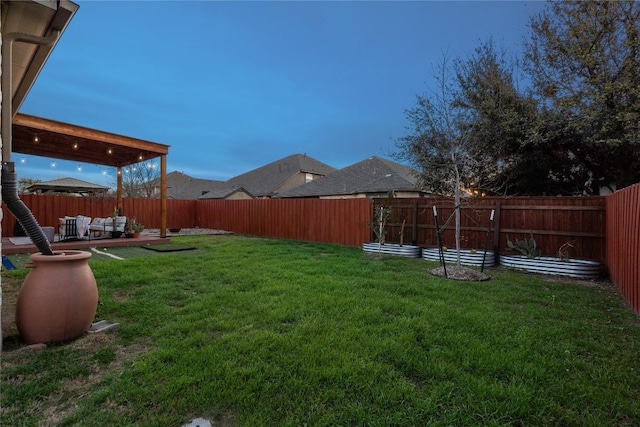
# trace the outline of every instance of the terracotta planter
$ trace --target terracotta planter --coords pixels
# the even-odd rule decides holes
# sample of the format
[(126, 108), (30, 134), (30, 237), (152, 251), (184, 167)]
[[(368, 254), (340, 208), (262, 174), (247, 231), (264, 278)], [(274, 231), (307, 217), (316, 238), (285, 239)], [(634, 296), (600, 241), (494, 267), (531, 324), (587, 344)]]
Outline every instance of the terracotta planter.
[(388, 243), (381, 245), (375, 242), (370, 243), (364, 243), (362, 246), (364, 252), (369, 253), (375, 253), (392, 255), (396, 255), (414, 258), (420, 257), (420, 247), (412, 245), (403, 245)]
[(94, 321), (98, 300), (98, 292), (95, 278), (89, 266), (88, 261), (92, 254), (88, 252), (71, 250), (57, 252), (52, 256), (37, 253), (30, 256), (32, 269), (27, 276), (18, 295), (16, 310), (16, 324), (22, 340), (27, 344), (68, 341), (77, 338), (86, 332)]
[[(481, 267), (483, 259), (484, 251), (474, 251), (461, 249), (460, 251), (461, 265), (470, 266)], [(430, 261), (440, 261), (438, 248), (425, 248), (422, 252), (423, 259)], [(444, 258), (447, 263), (457, 263), (456, 249), (450, 249), (444, 252)], [(493, 267), (495, 264), (495, 257), (493, 251), (487, 251), (484, 261), (485, 267)]]
[(551, 257), (542, 257), (533, 259), (518, 255), (514, 256), (500, 255), (500, 264), (505, 267), (523, 270), (534, 273), (565, 276), (584, 279), (593, 279), (600, 276), (602, 267), (600, 263), (596, 261), (573, 259), (565, 261)]

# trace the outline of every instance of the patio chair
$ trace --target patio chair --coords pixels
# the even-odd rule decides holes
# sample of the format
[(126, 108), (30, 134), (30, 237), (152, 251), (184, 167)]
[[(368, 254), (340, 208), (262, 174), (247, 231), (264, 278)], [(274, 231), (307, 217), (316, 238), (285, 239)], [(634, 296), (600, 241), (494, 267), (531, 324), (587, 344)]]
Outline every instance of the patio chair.
[(91, 218), (85, 216), (79, 215), (75, 217), (64, 216), (66, 217), (59, 219), (59, 241), (82, 239), (86, 237), (90, 240), (89, 225), (91, 221)]

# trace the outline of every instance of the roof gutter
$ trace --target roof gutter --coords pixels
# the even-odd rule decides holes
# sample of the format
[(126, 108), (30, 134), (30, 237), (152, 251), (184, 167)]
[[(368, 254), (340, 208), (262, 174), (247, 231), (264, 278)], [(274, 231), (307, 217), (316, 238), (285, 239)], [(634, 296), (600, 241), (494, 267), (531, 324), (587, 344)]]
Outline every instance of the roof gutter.
[(60, 35), (60, 31), (54, 29), (48, 37), (40, 37), (23, 33), (11, 33), (7, 34), (2, 37), (2, 66), (1, 91), (3, 95), (4, 103), (2, 107), (1, 123), (2, 129), (2, 156), (3, 162), (11, 161), (12, 143), (13, 94), (12, 91), (12, 54), (14, 42), (21, 42), (34, 44), (42, 46), (50, 46), (56, 43)]

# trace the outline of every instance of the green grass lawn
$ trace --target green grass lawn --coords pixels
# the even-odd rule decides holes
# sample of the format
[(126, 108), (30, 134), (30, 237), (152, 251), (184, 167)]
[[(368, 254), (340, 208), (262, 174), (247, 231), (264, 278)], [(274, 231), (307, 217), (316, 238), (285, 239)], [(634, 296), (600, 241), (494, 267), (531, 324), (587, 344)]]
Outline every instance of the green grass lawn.
[[(119, 331), (92, 335), (40, 351), (23, 351), (14, 336), (4, 341), (7, 351), (2, 355), (0, 424), (8, 426), (36, 425), (93, 426), (179, 426), (197, 417), (209, 418), (219, 426), (488, 426), (595, 426), (640, 425), (640, 321), (623, 304), (612, 284), (551, 281), (542, 277), (492, 269), (489, 282), (455, 282), (427, 274), (436, 265), (419, 259), (366, 257), (359, 249), (328, 245), (228, 236), (202, 236), (171, 239), (198, 250), (170, 253), (122, 249), (123, 261), (94, 255), (91, 262), (101, 295), (96, 319), (121, 323)], [(22, 269), (3, 273), (4, 298), (27, 273)]]

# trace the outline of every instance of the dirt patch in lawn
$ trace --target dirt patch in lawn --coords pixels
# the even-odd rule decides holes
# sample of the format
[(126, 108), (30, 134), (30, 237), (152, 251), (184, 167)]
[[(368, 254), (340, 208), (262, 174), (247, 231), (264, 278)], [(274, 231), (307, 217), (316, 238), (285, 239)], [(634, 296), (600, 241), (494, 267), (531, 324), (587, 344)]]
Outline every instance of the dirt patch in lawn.
[[(453, 280), (468, 281), (485, 281), (490, 279), (490, 276), (482, 272), (470, 268), (454, 266), (447, 266), (446, 271), (446, 277)], [(445, 277), (445, 272), (443, 266), (430, 270), (430, 274), (440, 277)]]
[[(96, 354), (99, 350), (112, 349), (115, 355), (114, 360), (107, 364), (93, 363), (91, 367), (91, 373), (86, 376), (82, 376), (76, 379), (65, 381), (59, 392), (49, 396), (47, 405), (42, 413), (44, 425), (57, 425), (63, 420), (74, 413), (78, 408), (76, 400), (89, 395), (97, 389), (103, 378), (107, 375), (119, 375), (125, 368), (127, 364), (149, 350), (148, 346), (136, 344), (125, 347), (116, 343), (117, 335), (113, 333), (104, 333), (88, 334), (68, 344), (73, 348), (85, 351), (89, 354)], [(124, 414), (126, 409), (114, 404), (109, 406), (110, 411)]]
[[(78, 401), (90, 395), (100, 388), (100, 384), (105, 376), (119, 375), (130, 362), (149, 350), (149, 346), (136, 344), (125, 347), (117, 343), (117, 335), (111, 332), (103, 333), (87, 334), (65, 345), (86, 354), (86, 359), (89, 364), (89, 374), (63, 380), (59, 388), (55, 391), (30, 404), (26, 410), (29, 413), (39, 413), (39, 425), (58, 425), (66, 418), (74, 414), (79, 408)], [(54, 351), (55, 347), (37, 350), (24, 346), (16, 350), (3, 352), (3, 369), (13, 369), (28, 362), (31, 358), (39, 357), (41, 351)], [(106, 405), (106, 410), (122, 415), (126, 414), (127, 409), (111, 403)], [(109, 350), (109, 363), (100, 362), (96, 355), (105, 350)], [(13, 409), (7, 406), (2, 409), (9, 412)]]

